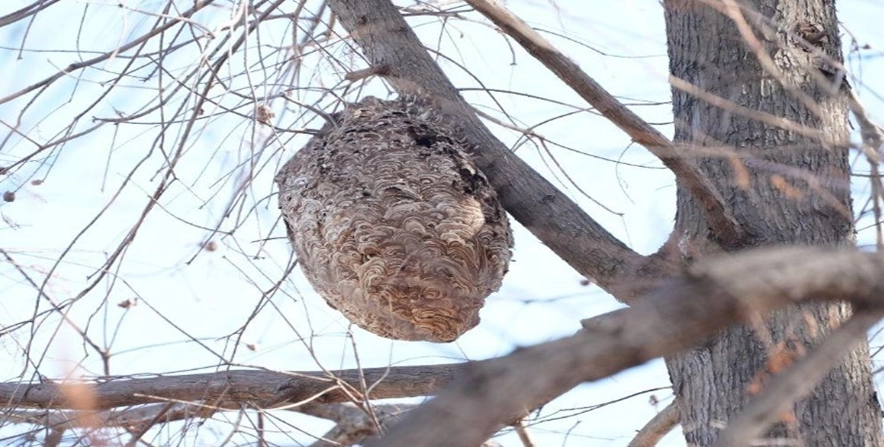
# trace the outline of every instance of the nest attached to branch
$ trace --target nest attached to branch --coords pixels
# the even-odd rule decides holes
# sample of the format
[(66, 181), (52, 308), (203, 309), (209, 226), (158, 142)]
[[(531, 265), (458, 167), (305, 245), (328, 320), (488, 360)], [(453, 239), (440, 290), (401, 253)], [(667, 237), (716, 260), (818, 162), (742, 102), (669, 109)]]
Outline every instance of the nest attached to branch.
[(446, 122), (429, 101), (413, 98), (386, 101), (368, 97), (331, 116), (329, 123), (284, 165), (276, 177), (280, 205), (292, 244), (305, 275), (320, 295), (351, 322), (375, 334), (392, 339), (451, 342), (479, 323), (478, 313), (488, 295), (499, 289), (511, 256), (512, 236), (507, 217), (488, 181), (471, 160), (467, 144), (455, 127)]

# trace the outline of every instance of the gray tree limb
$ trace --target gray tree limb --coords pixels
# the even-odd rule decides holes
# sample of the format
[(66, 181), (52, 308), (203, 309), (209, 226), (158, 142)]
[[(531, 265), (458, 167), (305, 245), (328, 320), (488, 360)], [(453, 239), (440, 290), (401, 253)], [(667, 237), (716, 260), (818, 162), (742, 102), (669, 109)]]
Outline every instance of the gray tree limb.
[(431, 57), (390, 0), (328, 0), (328, 4), (355, 41), (363, 50), (375, 73), (382, 74), (399, 93), (418, 93), (431, 97), (445, 114), (462, 128), (466, 137), (474, 146), (474, 160), (498, 193), (500, 201), (510, 214), (575, 269), (621, 300), (627, 301), (641, 292), (634, 281), (624, 280), (644, 269), (648, 277), (649, 260), (628, 248), (591, 218), (577, 205), (509, 150), (485, 127)]
[[(373, 392), (365, 400), (433, 394), (443, 386), (449, 385), (438, 397), (407, 415), (386, 437), (367, 445), (402, 446), (478, 446), (499, 429), (583, 382), (600, 379), (660, 356), (671, 354), (698, 343), (731, 324), (743, 321), (754, 315), (809, 300), (845, 300), (861, 308), (884, 306), (884, 255), (824, 248), (783, 248), (751, 251), (708, 260), (637, 301), (632, 308), (616, 311), (598, 320), (575, 336), (519, 350), (500, 358), (468, 364), (379, 368), (330, 372), (289, 373), (262, 371), (235, 371), (179, 376), (114, 379), (93, 384), (95, 410), (176, 400), (204, 402), (208, 406), (238, 409), (248, 405), (272, 408), (288, 403), (352, 401), (362, 373)], [(77, 408), (74, 402), (66, 402), (54, 384), (4, 383), (0, 385), (0, 397), (8, 408)]]
[(476, 446), (502, 426), (583, 382), (599, 379), (657, 357), (673, 354), (706, 338), (735, 322), (745, 321), (748, 317), (808, 300), (845, 300), (859, 306), (884, 306), (884, 256), (846, 250), (785, 248), (753, 251), (719, 258), (693, 267), (682, 277), (640, 299), (629, 309), (618, 311), (594, 325), (593, 329), (568, 338), (520, 350), (506, 357), (475, 363), (435, 399), (412, 412), (385, 437), (367, 446)]
[[(285, 404), (304, 402), (324, 403), (349, 402), (354, 390), (360, 389), (362, 378), (371, 389), (370, 399), (381, 399), (430, 395), (451, 381), (456, 374), (466, 367), (462, 364), (445, 364), (441, 365), (369, 368), (360, 370), (297, 372), (285, 372), (254, 370), (244, 370), (184, 375), (161, 375), (145, 378), (115, 378), (84, 382), (90, 385), (94, 406), (89, 410), (102, 410), (120, 407), (168, 402), (204, 402), (210, 407), (239, 409), (245, 406), (269, 408)], [(8, 408), (22, 408), (62, 409), (77, 408), (75, 403), (68, 402), (56, 383), (31, 383), (8, 382), (0, 384), (0, 401)]]

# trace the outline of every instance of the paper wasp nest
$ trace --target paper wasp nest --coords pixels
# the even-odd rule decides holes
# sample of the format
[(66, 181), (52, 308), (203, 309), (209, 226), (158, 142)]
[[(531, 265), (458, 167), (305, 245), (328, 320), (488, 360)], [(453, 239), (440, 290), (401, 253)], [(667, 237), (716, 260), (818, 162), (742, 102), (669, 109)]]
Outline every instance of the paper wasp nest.
[(276, 178), (281, 208), (298, 260), (308, 280), (324, 299), (353, 323), (378, 335), (392, 339), (450, 342), (478, 324), (478, 314), (486, 297), (500, 287), (511, 256), (512, 238), (507, 218), (492, 187), (467, 155), (467, 145), (424, 100), (408, 99), (386, 101), (368, 97), (331, 116), (331, 121), (283, 166)]

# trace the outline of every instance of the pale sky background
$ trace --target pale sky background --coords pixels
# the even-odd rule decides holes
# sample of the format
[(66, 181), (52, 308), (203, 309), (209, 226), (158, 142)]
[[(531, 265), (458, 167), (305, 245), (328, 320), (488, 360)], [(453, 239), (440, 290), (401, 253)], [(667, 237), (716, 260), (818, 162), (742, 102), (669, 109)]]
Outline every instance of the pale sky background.
[[(244, 324), (263, 294), (282, 276), (292, 251), (279, 224), (272, 178), (278, 166), (306, 142), (306, 137), (286, 135), (259, 152), (258, 143), (273, 134), (230, 113), (222, 113), (198, 128), (176, 172), (179, 178), (146, 220), (122, 262), (96, 288), (69, 307), (67, 318), (111, 351), (111, 375), (217, 371), (223, 357), (240, 367), (303, 370), (351, 368), (361, 366), (412, 365), (482, 359), (506, 354), (514, 348), (574, 334), (581, 320), (622, 306), (595, 286), (581, 286), (581, 277), (516, 223), (514, 259), (501, 291), (488, 298), (481, 324), (451, 345), (389, 341), (352, 327), (317, 296), (297, 269), (248, 326), (234, 357), (231, 333)], [(44, 155), (0, 181), (0, 190), (17, 192), (14, 203), (0, 203), (0, 245), (38, 282), (48, 277), (45, 292), (58, 303), (76, 297), (137, 220), (156, 184), (165, 156), (155, 149), (101, 218), (83, 232), (153, 145), (160, 115), (152, 114), (138, 120), (148, 124), (107, 125), (89, 136)], [(582, 112), (538, 126), (536, 133), (604, 160), (549, 146), (555, 158), (581, 190), (548, 168), (550, 159), (531, 144), (520, 145), (517, 153), (565, 190), (611, 232), (641, 253), (653, 253), (668, 235), (674, 214), (673, 177), (647, 152), (598, 115)], [(569, 38), (545, 35), (607, 89), (636, 105), (633, 110), (672, 135), (663, 15), (659, 2), (640, 0), (613, 2), (597, 0), (527, 1), (507, 1), (507, 6), (534, 26)], [(84, 51), (106, 51), (140, 34), (153, 19), (138, 11), (154, 11), (166, 1), (96, 1), (65, 0), (37, 16), (37, 20), (0, 29), (0, 61), (6, 72), (0, 79), (1, 98), (90, 55)], [(530, 431), (539, 445), (624, 446), (638, 429), (672, 399), (669, 389), (648, 392), (594, 411), (593, 406), (670, 384), (660, 360), (579, 388), (545, 407)], [(576, 95), (514, 44), (510, 44), (476, 13), (464, 15), (474, 22), (451, 20), (444, 27), (434, 18), (410, 18), (425, 43), (465, 67), (488, 88), (522, 92), (587, 107)], [(846, 59), (865, 102), (879, 123), (884, 115), (884, 32), (880, 25), (884, 5), (875, 0), (840, 0), (845, 44), (870, 45)], [(20, 118), (19, 129), (38, 142), (48, 141), (101, 92), (106, 81), (128, 61), (120, 56), (57, 83)], [(53, 377), (102, 375), (100, 358), (82, 345), (78, 334), (53, 314), (36, 329), (32, 349), (41, 373)], [(36, 292), (11, 264), (0, 263), (0, 329), (30, 318), (38, 301)], [(83, 119), (78, 130), (91, 126), (93, 117), (112, 118), (120, 111), (128, 115), (157, 95), (155, 83), (128, 78)], [(33, 379), (34, 367), (25, 365), (21, 352), (31, 339), (30, 328), (0, 334), (0, 380)], [(533, 126), (574, 109), (505, 93), (494, 93), (495, 98), (522, 126)], [(341, 66), (308, 55), (297, 86), (318, 88), (337, 85), (345, 71)], [(261, 30), (262, 54), (253, 46), (230, 65), (252, 64), (288, 39), (288, 21), (277, 19)], [(283, 417), (309, 434), (290, 433), (270, 437), (282, 445), (308, 444), (331, 427), (329, 422), (293, 414)], [(231, 413), (198, 430), (190, 425), (187, 445), (212, 445), (231, 431)], [(320, 123), (299, 118), (300, 111), (278, 99), (269, 103), (279, 126), (318, 128)], [(14, 135), (0, 149), (0, 167), (36, 149), (32, 144)], [(248, 175), (247, 162), (255, 153), (261, 170), (247, 189), (246, 198), (225, 218), (225, 209)], [(232, 2), (220, 2), (213, 13), (195, 17), (205, 28), (218, 30), (230, 16)], [(475, 78), (444, 59), (441, 64), (459, 88), (478, 88)], [(30, 95), (0, 106), (1, 122), (13, 126)], [(464, 96), (497, 118), (505, 118), (484, 92), (470, 91)], [(196, 53), (182, 53), (165, 61), (172, 75), (197, 61)], [(149, 433), (157, 444), (175, 441), (181, 423), (173, 429)], [(336, 44), (329, 51), (344, 62), (360, 60), (346, 45)], [(856, 210), (863, 206), (867, 184), (854, 180)], [(211, 93), (223, 104), (240, 104), (235, 95), (216, 89)], [(518, 144), (518, 134), (491, 125), (506, 144)], [(0, 4), (0, 17), (30, 3), (16, 0)], [(166, 151), (172, 151), (181, 130), (174, 125), (166, 133)], [(661, 445), (685, 445), (678, 428)], [(211, 237), (207, 229), (219, 224), (234, 235)], [(498, 439), (505, 446), (521, 445), (511, 433)], [(302, 89), (293, 95), (308, 103), (316, 94)], [(584, 191), (621, 216), (605, 210), (580, 194)], [(199, 249), (208, 238), (218, 245), (213, 253)], [(874, 243), (873, 231), (862, 231), (860, 243)], [(376, 82), (364, 94), (387, 95)], [(273, 86), (254, 85), (257, 95), (271, 93)], [(137, 298), (137, 305), (123, 310), (116, 303)], [(232, 85), (244, 90), (254, 80), (238, 79)], [(239, 435), (234, 443), (249, 444), (254, 439)], [(0, 443), (13, 432), (0, 429)], [(615, 164), (617, 159), (643, 167)]]

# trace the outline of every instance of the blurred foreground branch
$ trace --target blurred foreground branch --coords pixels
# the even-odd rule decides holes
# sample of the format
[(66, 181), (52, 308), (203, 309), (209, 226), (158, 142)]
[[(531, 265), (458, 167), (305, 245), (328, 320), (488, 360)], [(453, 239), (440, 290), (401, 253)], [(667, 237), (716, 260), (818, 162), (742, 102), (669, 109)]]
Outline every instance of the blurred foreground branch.
[[(422, 445), (479, 445), (502, 426), (516, 421), (525, 414), (583, 382), (600, 379), (657, 357), (669, 355), (698, 343), (731, 324), (741, 322), (754, 315), (809, 300), (848, 301), (861, 308), (884, 306), (884, 255), (846, 250), (802, 248), (785, 248), (754, 251), (715, 259), (694, 267), (639, 300), (632, 308), (616, 311), (597, 320), (575, 336), (518, 350), (502, 358), (456, 365), (392, 367), (332, 372), (289, 373), (262, 371), (236, 371), (164, 377), (115, 379), (92, 383), (95, 410), (170, 401), (200, 401), (222, 408), (272, 408), (287, 404), (350, 402), (361, 404), (367, 400), (435, 394), (442, 386), (450, 385), (437, 398), (409, 413), (384, 439), (367, 445), (401, 446)], [(4, 383), (0, 385), (0, 399), (12, 408), (77, 408), (52, 384)], [(865, 333), (855, 331), (858, 323), (845, 325), (854, 330), (832, 335), (840, 345)], [(361, 376), (369, 386), (370, 396), (362, 396), (358, 390)], [(863, 314), (861, 323), (869, 325), (869, 314)], [(814, 377), (808, 376), (803, 379), (812, 382)]]
[(589, 330), (568, 338), (523, 349), (505, 357), (476, 363), (435, 399), (412, 412), (383, 439), (368, 446), (424, 446), (477, 445), (505, 424), (516, 419), (583, 382), (597, 380), (656, 357), (670, 355), (696, 344), (731, 324), (744, 321), (751, 316), (810, 300), (828, 301), (843, 300), (861, 306), (884, 306), (884, 255), (845, 250), (799, 248), (784, 248), (753, 251), (719, 258), (693, 267), (683, 276), (639, 299), (632, 307), (609, 314)]

